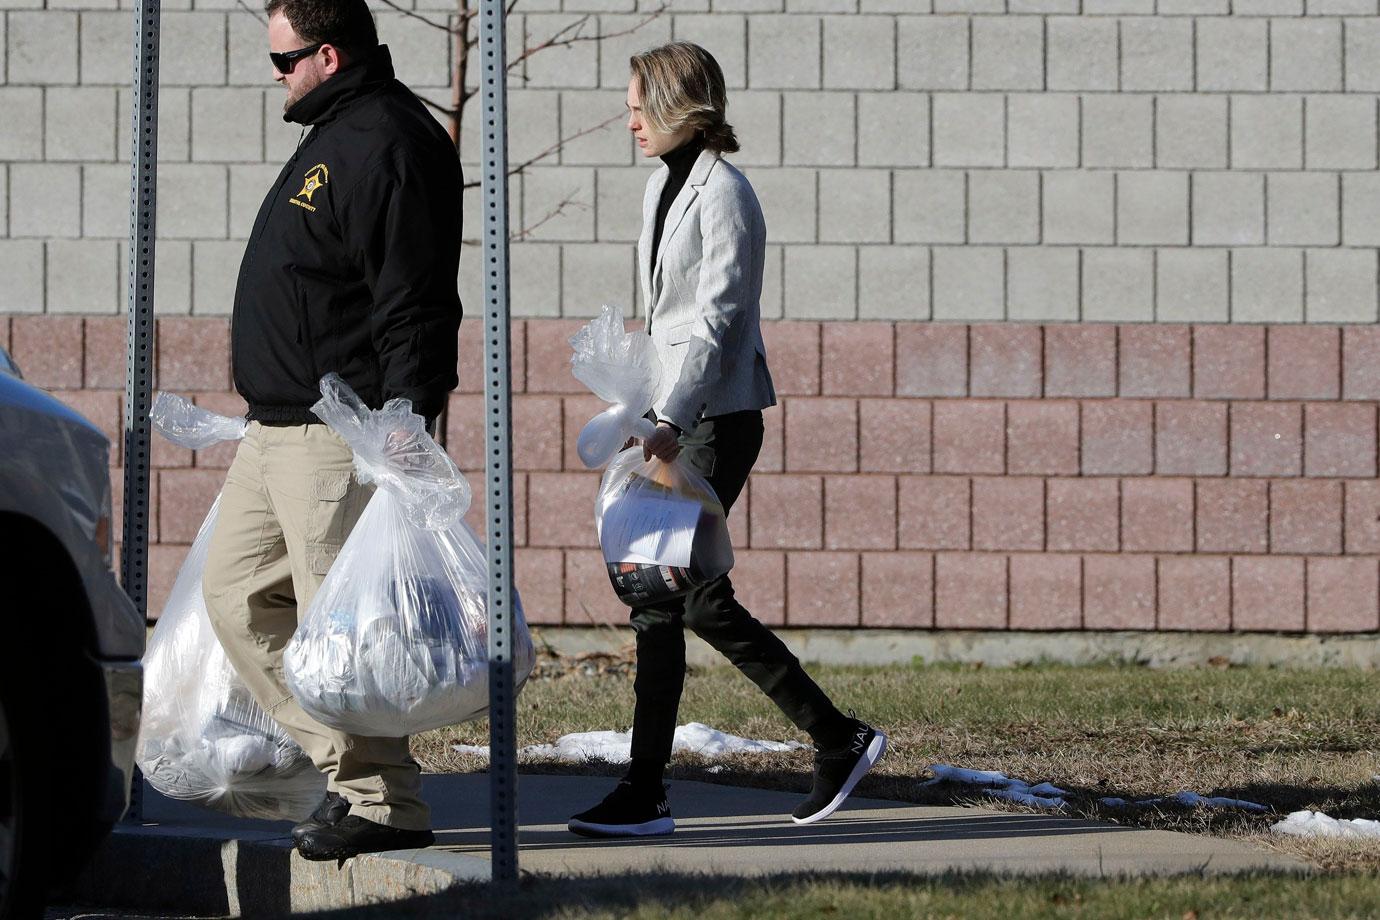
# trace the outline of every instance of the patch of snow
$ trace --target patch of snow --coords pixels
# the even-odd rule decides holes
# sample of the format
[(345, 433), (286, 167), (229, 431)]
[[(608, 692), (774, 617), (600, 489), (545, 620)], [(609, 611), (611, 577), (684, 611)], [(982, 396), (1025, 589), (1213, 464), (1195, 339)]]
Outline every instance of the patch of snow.
[(1062, 797), (1067, 792), (1046, 782), (1033, 787), (1023, 781), (1011, 778), (997, 771), (981, 771), (955, 767), (947, 764), (932, 764), (927, 768), (935, 774), (935, 778), (922, 784), (926, 786), (946, 781), (982, 787), (994, 797), (1034, 807), (1063, 808), (1066, 803)]
[(1271, 829), (1275, 832), (1288, 835), (1305, 837), (1360, 838), (1380, 838), (1380, 821), (1363, 819), (1335, 819), (1321, 812), (1302, 810), (1291, 813), (1283, 820), (1272, 825)]
[[(600, 759), (612, 763), (630, 763), (631, 732), (593, 731), (563, 735), (551, 744), (541, 744), (524, 747), (518, 752), (523, 756), (577, 763), (592, 759)], [(691, 752), (707, 758), (713, 758), (742, 753), (775, 753), (807, 748), (805, 744), (793, 741), (786, 742), (746, 739), (717, 730), (701, 723), (692, 722), (676, 728), (673, 741), (673, 752)], [(452, 746), (456, 752), (486, 757), (490, 754), (488, 746), (456, 744)]]

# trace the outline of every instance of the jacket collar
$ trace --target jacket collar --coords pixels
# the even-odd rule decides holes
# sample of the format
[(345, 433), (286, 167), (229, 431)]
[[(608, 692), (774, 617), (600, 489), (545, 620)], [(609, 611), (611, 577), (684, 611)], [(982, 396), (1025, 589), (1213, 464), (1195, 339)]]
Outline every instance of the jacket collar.
[(386, 45), (379, 45), (374, 51), (353, 65), (315, 87), (284, 112), (284, 120), (310, 126), (326, 123), (333, 120), (358, 99), (371, 94), (393, 81), (395, 77), (389, 50)]

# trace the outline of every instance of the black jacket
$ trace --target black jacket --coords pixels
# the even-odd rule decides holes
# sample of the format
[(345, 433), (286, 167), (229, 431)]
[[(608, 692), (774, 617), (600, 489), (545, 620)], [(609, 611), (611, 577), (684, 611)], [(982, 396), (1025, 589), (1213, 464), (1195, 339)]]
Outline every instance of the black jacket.
[(298, 423), (318, 422), (309, 407), (320, 397), (318, 381), (328, 371), (337, 371), (371, 408), (393, 397), (410, 398), (417, 413), (434, 419), (457, 382), (457, 335), (461, 314), (457, 276), (461, 236), (462, 175), (454, 144), (413, 93), (395, 79), (388, 49), (380, 45), (373, 54), (311, 90), (288, 110), (284, 119), (312, 127), (276, 180), (256, 218), (238, 276), (232, 320), (232, 362), (236, 389), (247, 400), (250, 420)]

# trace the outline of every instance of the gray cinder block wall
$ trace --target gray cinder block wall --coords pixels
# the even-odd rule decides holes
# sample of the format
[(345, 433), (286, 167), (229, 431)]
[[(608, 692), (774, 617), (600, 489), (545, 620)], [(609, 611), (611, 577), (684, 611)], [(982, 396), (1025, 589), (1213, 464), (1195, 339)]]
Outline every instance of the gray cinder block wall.
[[(772, 237), (765, 313), (795, 319), (1363, 322), (1375, 320), (1380, 178), (1376, 173), (1380, 27), (1375, 0), (709, 0), (671, 0), (661, 16), (644, 0), (521, 0), (509, 25), (513, 49), (540, 42), (586, 16), (581, 36), (610, 35), (533, 55), (513, 75), (511, 158), (517, 164), (612, 116), (613, 125), (570, 142), (513, 182), (514, 218), (531, 231), (514, 251), (515, 307), (526, 317), (585, 316), (607, 299), (631, 302), (643, 165), (619, 118), (630, 52), (672, 38), (699, 41), (718, 55), (732, 88), (730, 114), (745, 147), (734, 159), (755, 181)], [(131, 14), (111, 0), (0, 0), (0, 142), (1, 311), (16, 313), (110, 313), (122, 305), (127, 173)], [(262, 26), (246, 8), (228, 0), (176, 0), (163, 6), (159, 310), (212, 316), (228, 309), (238, 251), (264, 189), (299, 135), (280, 119), (282, 91), (271, 81)], [(448, 102), (453, 50), (444, 31), (380, 5), (377, 19), (404, 79), (426, 97)], [(411, 13), (444, 23), (454, 4), (422, 0)], [(464, 156), (476, 177), (475, 121), (469, 118)], [(467, 200), (473, 227), (478, 195)]]

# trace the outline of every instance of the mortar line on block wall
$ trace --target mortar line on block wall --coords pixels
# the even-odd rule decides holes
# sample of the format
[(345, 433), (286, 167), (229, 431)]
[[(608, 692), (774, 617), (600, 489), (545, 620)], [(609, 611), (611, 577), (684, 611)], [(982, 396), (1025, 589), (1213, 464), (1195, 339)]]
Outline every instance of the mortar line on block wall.
[(1151, 95), (1151, 123), (1150, 127), (1151, 133), (1151, 169), (1158, 169), (1158, 105), (1159, 95)]
[(1340, 66), (1341, 88), (1342, 92), (1348, 91), (1347, 62), (1347, 22), (1346, 18), (1342, 17), (1339, 24), (1340, 30)]
[(1310, 590), (1310, 572), (1309, 559), (1306, 555), (1301, 557), (1303, 573), (1303, 588), (1302, 592), (1303, 596), (1303, 632), (1308, 633), (1310, 626), (1311, 615)]
[[(817, 33), (817, 46), (818, 50), (817, 59), (817, 87), (821, 89), (825, 87), (824, 75), (825, 71), (825, 41), (824, 19), (821, 15), (816, 21)], [(855, 133), (855, 150), (856, 148), (856, 131)]]
[(1084, 308), (1085, 280), (1084, 276), (1085, 252), (1084, 247), (1077, 247), (1076, 252), (1076, 288), (1075, 292), (1076, 302), (1076, 321), (1082, 323), (1085, 317)]
[(1300, 462), (1299, 477), (1306, 476), (1307, 464), (1306, 420), (1308, 413), (1308, 403), (1301, 401), (1298, 424), (1298, 436), (1300, 447)]
[(936, 407), (936, 404), (934, 400), (929, 400), (930, 434), (928, 446), (928, 468), (931, 475), (934, 473), (935, 449), (934, 423)]
[(1160, 314), (1158, 296), (1159, 292), (1158, 287), (1158, 261), (1160, 252), (1157, 247), (1151, 251), (1152, 264), (1151, 285), (1152, 309), (1152, 315), (1153, 321), (1158, 322)]
[(969, 521), (968, 533), (965, 547), (965, 551), (971, 552), (975, 550), (974, 533), (975, 517), (973, 505), (974, 501), (974, 481), (972, 477), (968, 477), (965, 481), (967, 493), (967, 505)]
[(1079, 624), (1079, 629), (1086, 629), (1086, 556), (1082, 554), (1077, 555), (1079, 570), (1078, 610)]
[(1266, 85), (1265, 92), (1269, 93), (1274, 91), (1272, 74), (1273, 52), (1273, 21), (1268, 19), (1266, 21), (1267, 28), (1266, 35), (1266, 54), (1265, 71)]
[(1196, 93), (1198, 89), (1198, 55), (1197, 51), (1198, 43), (1198, 18), (1193, 16), (1190, 20), (1191, 24), (1191, 58), (1190, 62), (1191, 72), (1191, 85)]
[[(860, 117), (859, 110), (860, 94), (855, 93), (851, 95), (853, 100), (852, 113), (853, 147), (852, 152), (854, 169), (860, 164)], [(821, 40), (821, 50), (823, 46), (823, 42)]]
[(887, 171), (888, 191), (888, 245), (895, 245), (895, 222), (896, 218), (895, 199), (895, 170), (891, 169)]
[(1004, 604), (1005, 612), (1004, 616), (1005, 622), (1005, 628), (1009, 630), (1011, 626), (1011, 555), (1007, 553), (1004, 557)]
[(1111, 207), (1113, 222), (1113, 245), (1119, 244), (1120, 225), (1119, 214), (1119, 195), (1120, 173), (1116, 171), (1112, 171), (1112, 198)]
[(857, 320), (861, 318), (860, 308), (861, 298), (861, 282), (860, 278), (861, 272), (861, 246), (852, 247), (854, 266), (854, 275), (853, 280), (854, 296), (852, 320)]
[(970, 196), (970, 170), (964, 170), (963, 175), (963, 245), (970, 245)]
[(1002, 169), (1010, 169), (1010, 143), (1009, 120), (1009, 94), (1003, 93), (1002, 98), (1003, 113), (1001, 121), (1003, 158), (1002, 163)]
[(1308, 301), (1308, 288), (1309, 252), (1305, 250), (1300, 253), (1301, 259), (1301, 312), (1303, 324), (1307, 324), (1309, 320)]
[(1116, 90), (1118, 93), (1122, 92), (1123, 48), (1122, 33), (1122, 20), (1119, 18), (1115, 20), (1116, 30)]
[[(1195, 357), (1196, 351), (1196, 332), (1198, 327), (1192, 323), (1187, 326), (1188, 332), (1188, 395), (1191, 400), (1196, 393)], [(1228, 250), (1228, 285), (1230, 282), (1230, 250)]]
[[(1338, 206), (1336, 210), (1336, 227), (1338, 244), (1341, 245), (1344, 241), (1344, 226), (1343, 217), (1345, 208), (1343, 174), (1339, 171), (1335, 175)], [(1376, 123), (1371, 130), (1373, 134), (1380, 135), (1380, 123)], [(1380, 260), (1376, 263), (1380, 267)]]
[(1002, 318), (1005, 322), (1010, 320), (1009, 300), (1009, 255), (1010, 251), (1008, 247), (1003, 247), (1001, 251), (1002, 255), (1002, 269), (1001, 274), (1003, 314)]
[(1040, 92), (1048, 92), (1048, 65), (1049, 55), (1048, 48), (1049, 44), (1048, 39), (1048, 16), (1041, 16), (1041, 83)]
[(935, 146), (934, 137), (934, 94), (929, 92), (926, 96), (926, 113), (928, 144), (927, 145), (927, 157), (926, 166), (931, 169), (934, 168), (934, 150)]
[(971, 92), (973, 85), (973, 63), (974, 59), (973, 48), (974, 44), (973, 39), (973, 23), (971, 15), (964, 18), (965, 30), (965, 38), (967, 46), (965, 90)]
[(1189, 481), (1191, 485), (1190, 498), (1190, 544), (1192, 548), (1189, 552), (1197, 552), (1198, 540), (1198, 518), (1199, 508), (1198, 481), (1194, 479)]
[(1154, 399), (1151, 403), (1151, 448), (1150, 463), (1151, 467), (1150, 476), (1159, 475), (1158, 462), (1158, 440), (1160, 400)]
[(1123, 537), (1124, 482), (1124, 478), (1118, 477), (1116, 481), (1117, 485), (1117, 509), (1116, 513), (1117, 531), (1117, 553), (1124, 552)]
[(1162, 557), (1157, 554), (1152, 557), (1153, 562), (1152, 569), (1152, 621), (1154, 629), (1160, 629), (1160, 588)]

